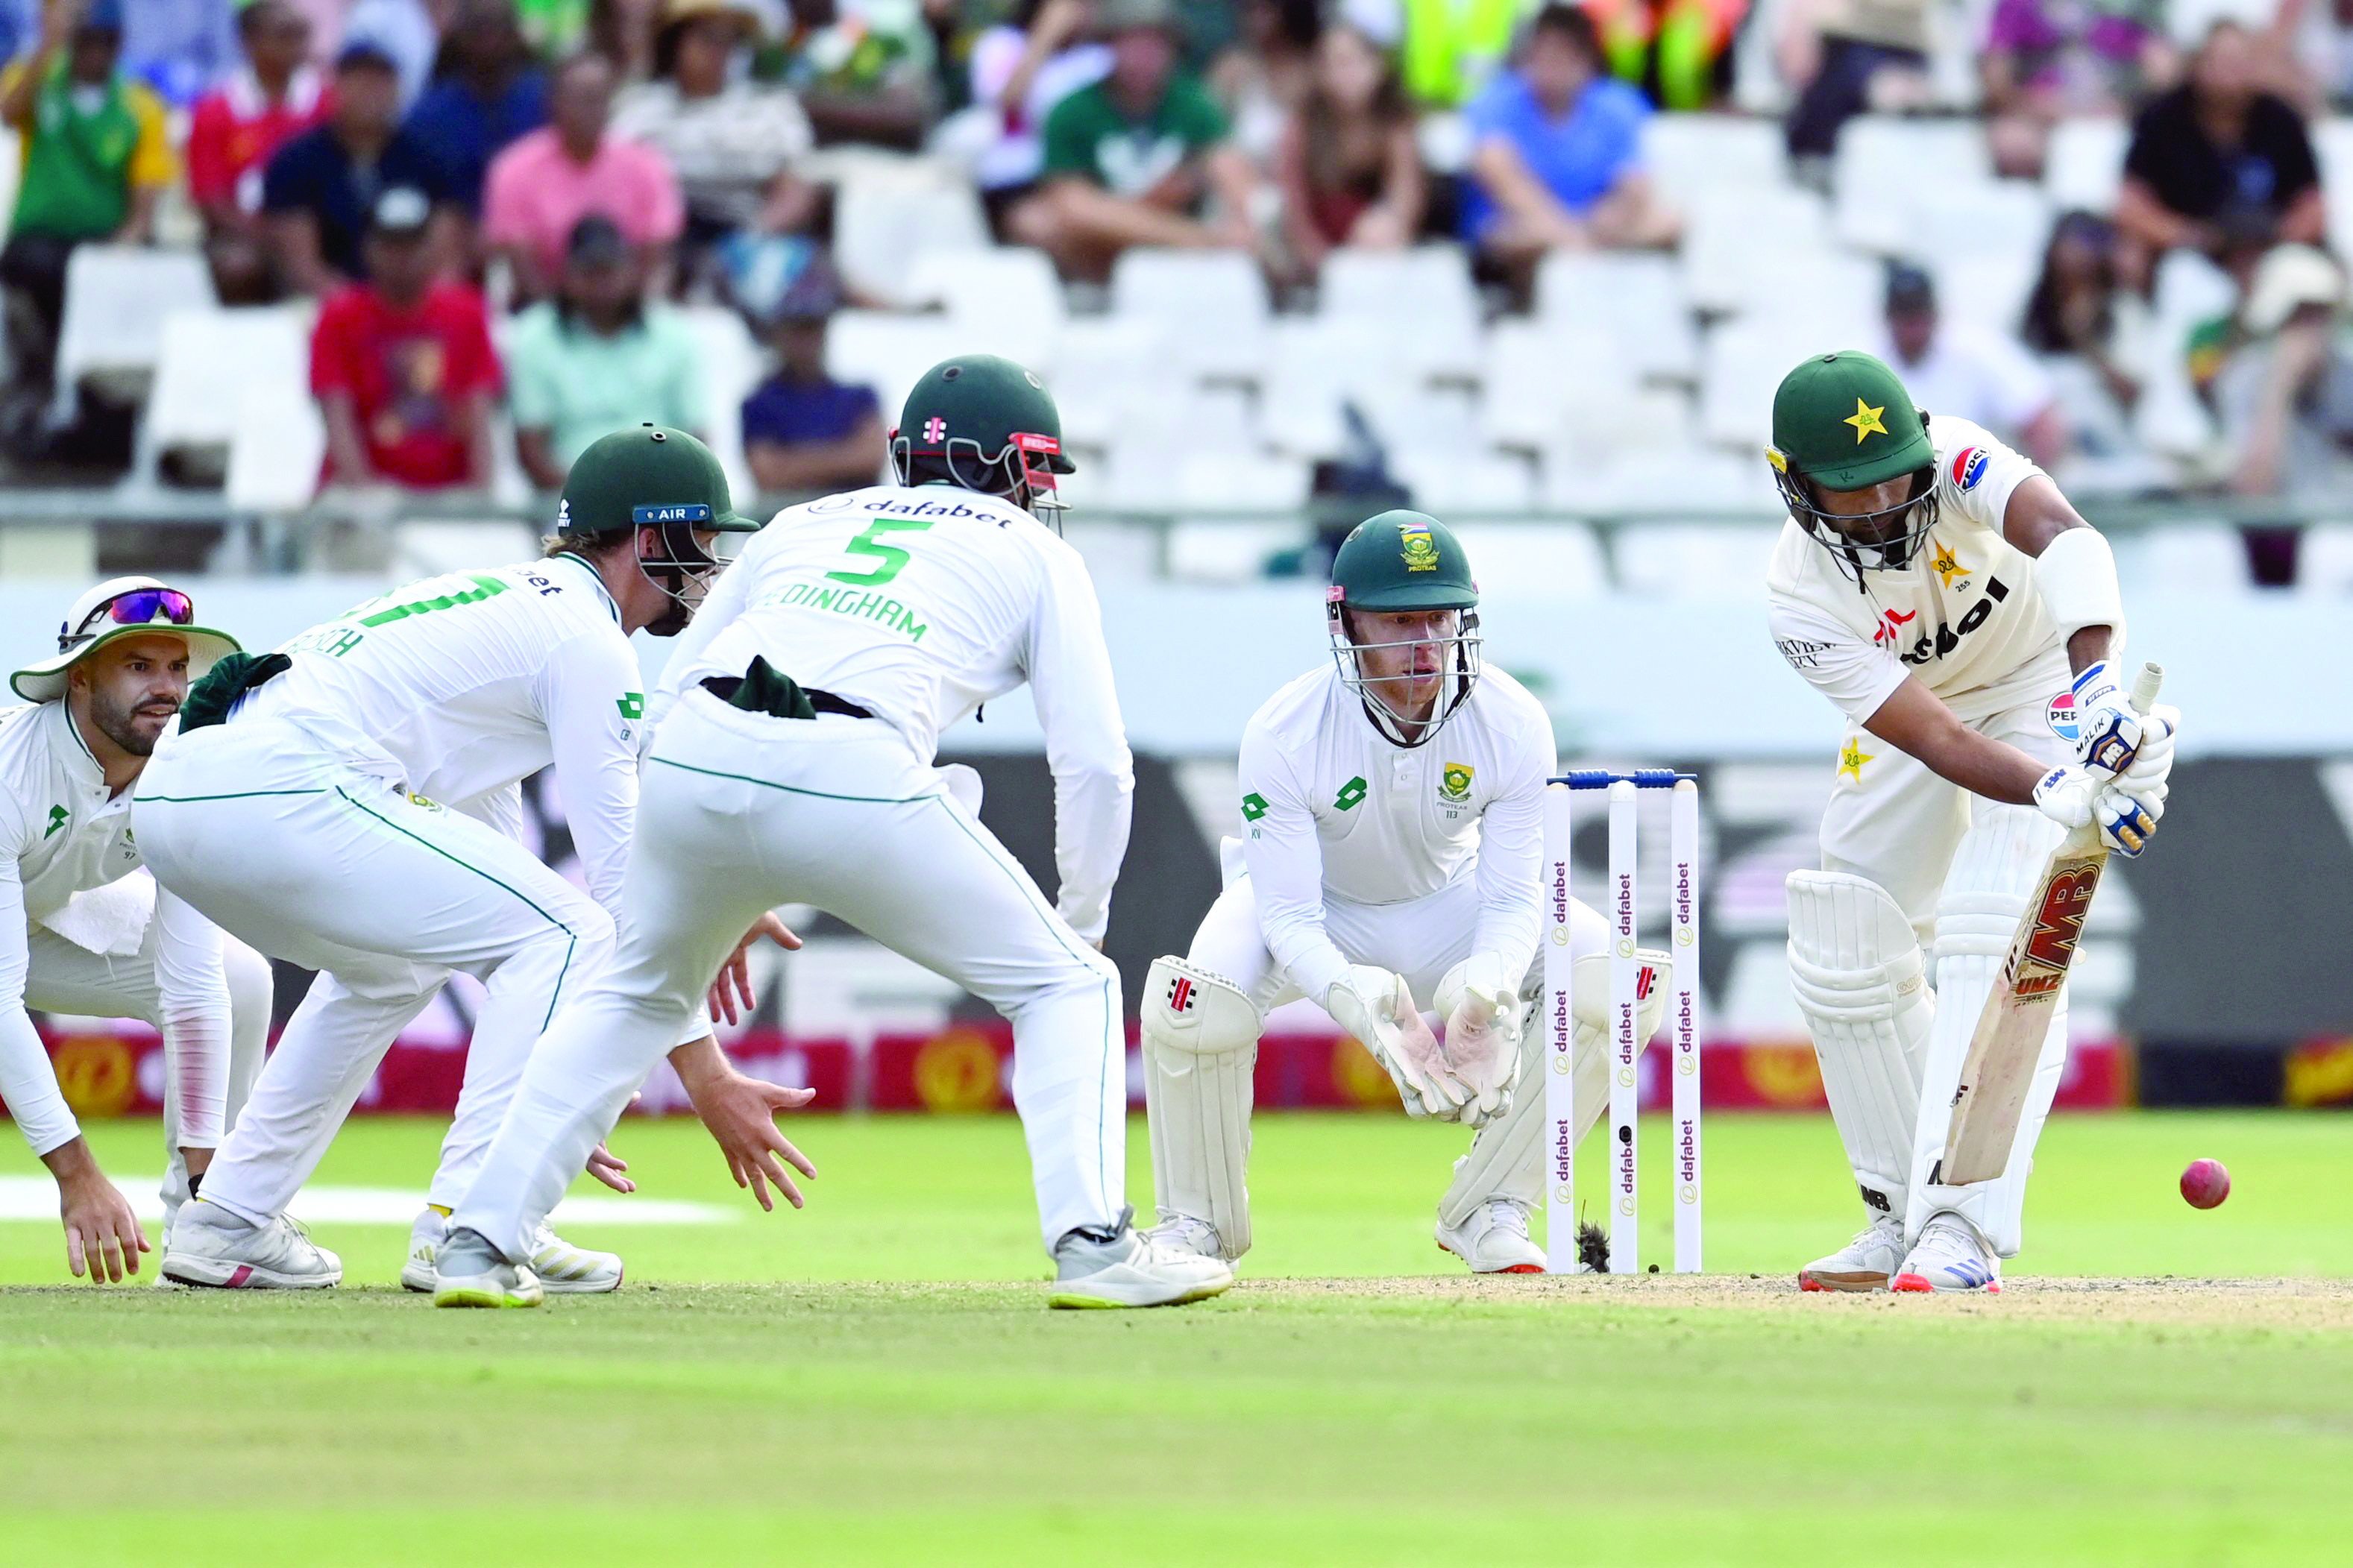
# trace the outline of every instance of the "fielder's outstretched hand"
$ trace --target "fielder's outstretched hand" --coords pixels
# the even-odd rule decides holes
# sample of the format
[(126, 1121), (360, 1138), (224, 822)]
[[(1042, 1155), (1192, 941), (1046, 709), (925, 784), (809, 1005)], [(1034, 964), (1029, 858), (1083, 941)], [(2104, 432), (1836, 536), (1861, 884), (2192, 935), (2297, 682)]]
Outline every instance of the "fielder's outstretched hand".
[(69, 1269), (74, 1277), (115, 1283), (139, 1272), (139, 1254), (153, 1250), (128, 1198), (90, 1163), (87, 1171), (60, 1180), (60, 1204)]
[[(635, 1182), (625, 1175), (628, 1168), (627, 1163), (613, 1154), (606, 1142), (600, 1142), (590, 1155), (586, 1167), (587, 1173), (615, 1192), (626, 1194), (634, 1193), (637, 1189)], [(632, 1094), (628, 1105), (634, 1107), (642, 1101), (642, 1092)]]
[(746, 933), (729, 959), (723, 965), (708, 996), (711, 1014), (733, 1025), (750, 1016), (757, 1004), (749, 977), (748, 951), (756, 941), (764, 938), (788, 951), (800, 949), (803, 942), (772, 911), (764, 915)]
[(719, 1146), (738, 1187), (748, 1187), (765, 1210), (773, 1212), (774, 1203), (767, 1191), (768, 1183), (796, 1208), (805, 1206), (802, 1194), (785, 1165), (812, 1179), (817, 1173), (814, 1164), (776, 1130), (776, 1114), (807, 1106), (814, 1098), (814, 1089), (779, 1087), (731, 1070), (689, 1088), (695, 1111)]

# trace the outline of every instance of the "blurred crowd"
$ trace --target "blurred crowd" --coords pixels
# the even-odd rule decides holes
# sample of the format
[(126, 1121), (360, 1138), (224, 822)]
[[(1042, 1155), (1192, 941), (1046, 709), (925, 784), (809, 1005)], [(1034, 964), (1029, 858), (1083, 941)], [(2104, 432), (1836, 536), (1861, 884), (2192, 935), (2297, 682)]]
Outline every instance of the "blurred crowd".
[[(2353, 101), (2353, 0), (0, 0), (0, 107), (20, 160), (5, 253), (11, 393), (1, 430), (20, 453), (59, 434), (43, 421), (70, 255), (87, 243), (197, 245), (223, 304), (318, 300), (311, 379), (328, 422), (330, 479), (434, 488), (487, 483), (492, 413), (503, 400), (528, 478), (552, 487), (575, 452), (617, 419), (656, 417), (692, 429), (734, 419), (760, 484), (798, 489), (861, 480), (880, 465), (883, 418), (873, 392), (828, 378), (824, 323), (858, 296), (827, 258), (834, 208), (821, 161), (856, 144), (931, 153), (967, 170), (997, 240), (1042, 250), (1081, 298), (1133, 247), (1240, 251), (1255, 258), (1279, 299), (1307, 298), (1333, 251), (1459, 241), (1495, 310), (1524, 304), (1542, 258), (1557, 251), (1672, 248), (1686, 215), (1644, 158), (1644, 126), (1660, 112), (1776, 116), (1798, 181), (1824, 183), (1843, 127), (1861, 113), (1970, 116), (2001, 178), (2040, 179), (2058, 127), (2086, 118), (2130, 126), (2114, 207), (2058, 216), (2029, 300), (2006, 331), (1940, 328), (1934, 268), (1894, 257), (1884, 275), (1885, 342), (1925, 404), (1985, 419), (2049, 462), (2123, 439), (2155, 360), (2179, 355), (2232, 456), (2212, 484), (2259, 496), (2341, 481), (2353, 447), (2353, 363), (2313, 126)], [(740, 310), (773, 356), (771, 374), (739, 408), (707, 408), (677, 303)], [(2185, 342), (2150, 340), (2163, 259), (2179, 251), (2209, 259), (2233, 293)]]

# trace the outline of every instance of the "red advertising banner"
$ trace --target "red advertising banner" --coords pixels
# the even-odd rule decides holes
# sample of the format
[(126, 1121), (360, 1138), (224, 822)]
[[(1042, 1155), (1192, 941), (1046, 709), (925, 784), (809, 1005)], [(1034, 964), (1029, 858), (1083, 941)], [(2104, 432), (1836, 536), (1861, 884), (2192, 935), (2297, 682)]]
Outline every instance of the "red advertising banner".
[[(861, 1110), (949, 1114), (1010, 1110), (1013, 1044), (1008, 1025), (989, 1020), (957, 1024), (939, 1032), (881, 1034), (865, 1052), (845, 1038), (793, 1039), (767, 1031), (746, 1033), (726, 1046), (737, 1066), (755, 1078), (817, 1089), (811, 1111)], [(1327, 1032), (1271, 1034), (1261, 1041), (1254, 1076), (1257, 1104), (1263, 1109), (1398, 1110), (1397, 1096), (1384, 1071), (1353, 1038)], [(164, 1078), (160, 1039), (152, 1031), (128, 1029), (45, 1036), (66, 1097), (79, 1117), (159, 1113)], [(1812, 1050), (1807, 1043), (1710, 1042), (1702, 1055), (1704, 1104), (1708, 1110), (1820, 1110), (1827, 1107)], [(357, 1105), (360, 1111), (448, 1114), (455, 1106), (466, 1060), (462, 1044), (403, 1039), (392, 1047)], [(2112, 1110), (2131, 1103), (2130, 1054), (2120, 1041), (2107, 1039), (2075, 1043), (2056, 1100), (2061, 1110)], [(2296, 1104), (2338, 1103), (2353, 1098), (2353, 1039), (2311, 1042), (2289, 1058), (2288, 1100)], [(666, 1064), (649, 1079), (638, 1110), (645, 1115), (684, 1112), (688, 1100)], [(1669, 1096), (1667, 1051), (1655, 1045), (1641, 1058), (1641, 1099), (1645, 1110), (1664, 1110)], [(1130, 1104), (1143, 1105), (1141, 1060), (1131, 1037), (1126, 1069)]]

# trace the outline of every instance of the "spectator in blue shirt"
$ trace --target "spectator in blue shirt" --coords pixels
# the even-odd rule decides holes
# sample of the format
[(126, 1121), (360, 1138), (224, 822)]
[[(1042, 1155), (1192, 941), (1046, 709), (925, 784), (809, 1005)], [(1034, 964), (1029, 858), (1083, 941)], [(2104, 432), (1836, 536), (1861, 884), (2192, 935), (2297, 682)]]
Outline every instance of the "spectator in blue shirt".
[(533, 59), (519, 26), (513, 0), (462, 0), (441, 47), (439, 76), (419, 99), (406, 121), (406, 132), (433, 149), (446, 165), (455, 199), (478, 212), (486, 172), (492, 158), (512, 142), (547, 121), (547, 80)]
[[(327, 121), (284, 142), (265, 169), (262, 203), (281, 278), (292, 291), (321, 296), (366, 276), (363, 243), (376, 198), (393, 187), (416, 188), (438, 206), (452, 199), (452, 186), (439, 157), (426, 144), (399, 128), (399, 86), (396, 63), (377, 45), (364, 38), (345, 43), (335, 62), (332, 110)], [(439, 239), (446, 256), (450, 247), (446, 232)]]
[(174, 108), (185, 109), (234, 71), (242, 59), (231, 0), (137, 0), (125, 7), (123, 69), (133, 78), (144, 81)]
[(1523, 281), (1549, 250), (1672, 245), (1680, 225), (1658, 201), (1640, 163), (1640, 132), (1651, 110), (1638, 89), (1609, 76), (1594, 22), (1579, 5), (1546, 4), (1533, 21), (1518, 63), (1491, 82), (1467, 110), (1474, 143), (1462, 211), (1463, 234), (1494, 266)]
[(828, 490), (879, 482), (885, 455), (885, 430), (877, 396), (871, 387), (833, 381), (825, 368), (828, 317), (841, 305), (841, 286), (831, 264), (820, 254), (811, 258), (798, 278), (785, 290), (775, 310), (771, 337), (777, 354), (778, 369), (746, 399), (741, 412), (745, 458), (762, 492)]

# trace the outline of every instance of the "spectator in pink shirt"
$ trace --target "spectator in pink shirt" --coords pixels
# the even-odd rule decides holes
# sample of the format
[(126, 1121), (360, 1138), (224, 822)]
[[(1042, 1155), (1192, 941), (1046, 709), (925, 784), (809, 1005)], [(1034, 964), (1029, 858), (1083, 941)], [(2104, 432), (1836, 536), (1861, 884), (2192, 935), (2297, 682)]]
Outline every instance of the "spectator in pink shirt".
[(581, 53), (560, 66), (550, 89), (550, 125), (523, 136), (497, 155), (489, 168), (483, 204), (483, 239), (490, 250), (510, 260), (518, 302), (548, 297), (561, 270), (566, 240), (581, 218), (593, 213), (608, 216), (638, 251), (654, 294), (666, 291), (671, 248), (683, 228), (684, 205), (675, 175), (659, 151), (607, 134), (615, 84), (612, 66), (599, 55)]

